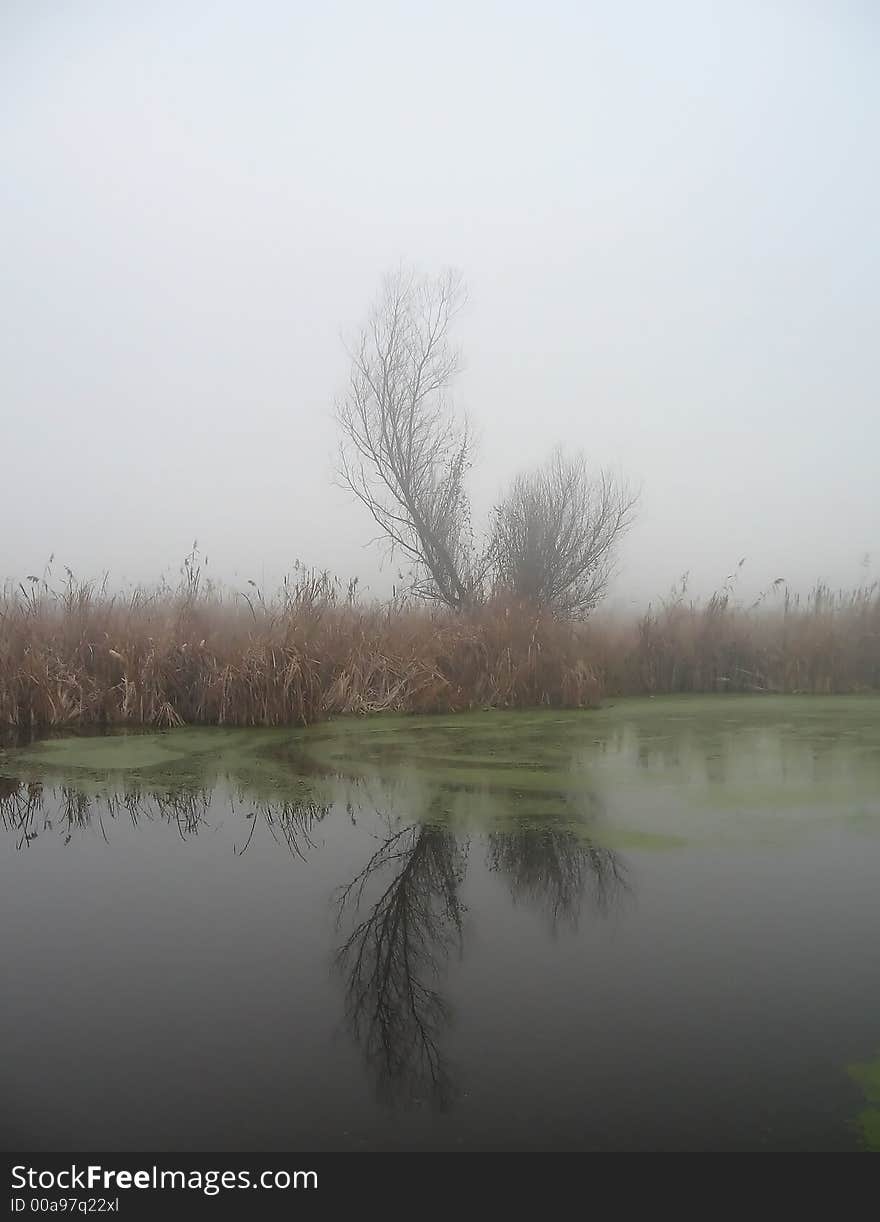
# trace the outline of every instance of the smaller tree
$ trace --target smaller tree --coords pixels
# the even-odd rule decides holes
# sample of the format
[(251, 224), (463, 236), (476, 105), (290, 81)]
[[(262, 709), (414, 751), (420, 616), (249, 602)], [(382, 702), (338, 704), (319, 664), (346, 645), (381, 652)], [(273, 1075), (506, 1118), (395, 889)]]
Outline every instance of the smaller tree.
[(624, 482), (605, 469), (592, 474), (583, 455), (566, 456), (558, 447), (544, 464), (517, 476), (495, 510), (490, 549), (497, 587), (564, 618), (585, 618), (602, 598), (611, 575), (618, 545), (633, 519), (637, 497)]

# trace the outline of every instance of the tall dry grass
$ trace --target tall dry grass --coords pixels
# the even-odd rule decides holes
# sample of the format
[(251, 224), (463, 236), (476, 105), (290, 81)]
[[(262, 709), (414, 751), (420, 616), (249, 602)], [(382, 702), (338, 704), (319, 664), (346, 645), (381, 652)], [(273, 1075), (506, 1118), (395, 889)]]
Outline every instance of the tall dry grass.
[(324, 575), (302, 572), (269, 601), (256, 587), (236, 597), (202, 582), (199, 567), (190, 559), (179, 587), (112, 595), (102, 586), (69, 577), (59, 588), (45, 578), (0, 594), (0, 725), (26, 733), (64, 725), (140, 724), (166, 726), (189, 723), (258, 726), (311, 723), (334, 714), (386, 711), (437, 712), (483, 707), (586, 706), (599, 700), (599, 687), (585, 659), (578, 633), (546, 616), (495, 603), (469, 615), (434, 612), (412, 605), (364, 605)]
[(486, 707), (584, 707), (598, 703), (603, 694), (717, 691), (852, 692), (880, 688), (880, 590), (875, 586), (837, 594), (820, 585), (803, 601), (784, 589), (744, 607), (726, 590), (703, 603), (687, 601), (684, 589), (643, 615), (629, 618), (600, 613), (579, 628), (520, 605), (495, 601), (467, 615), (431, 610), (411, 603), (365, 604), (324, 575), (301, 571), (270, 600), (256, 587), (235, 595), (204, 582), (195, 553), (185, 562), (180, 583), (120, 595), (70, 574), (59, 584), (46, 575), (0, 592), (0, 729), (30, 733), (60, 726), (219, 724), (242, 726), (308, 724), (338, 713), (443, 712)]
[(583, 644), (603, 691), (630, 694), (724, 691), (829, 694), (880, 690), (880, 587), (876, 584), (849, 591), (834, 591), (820, 583), (804, 598), (777, 583), (750, 606), (741, 604), (728, 588), (701, 602), (687, 600), (684, 585), (659, 606), (629, 620), (599, 614), (586, 627)]

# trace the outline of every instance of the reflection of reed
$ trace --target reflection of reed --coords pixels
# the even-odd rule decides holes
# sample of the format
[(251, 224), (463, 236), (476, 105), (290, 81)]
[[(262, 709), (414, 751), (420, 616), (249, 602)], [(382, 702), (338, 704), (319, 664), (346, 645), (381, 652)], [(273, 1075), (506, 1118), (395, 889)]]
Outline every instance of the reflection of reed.
[[(159, 822), (175, 828), (181, 840), (186, 841), (207, 825), (213, 795), (210, 789), (184, 788), (155, 791), (130, 789), (100, 795), (90, 794), (70, 786), (48, 789), (41, 783), (0, 778), (0, 826), (17, 836), (17, 849), (31, 844), (41, 832), (56, 830), (68, 844), (75, 832), (97, 827), (104, 839), (109, 841), (108, 826), (125, 818), (135, 828), (143, 821)], [(328, 806), (309, 801), (280, 800), (251, 803), (251, 811), (246, 817), (250, 824), (242, 853), (251, 845), (257, 825), (266, 825), (277, 844), (284, 842), (291, 853), (303, 858), (305, 849), (315, 847), (310, 832), (329, 811)]]
[(0, 825), (7, 831), (16, 835), (17, 839), (16, 847), (20, 849), (31, 842), (38, 835), (37, 824), (43, 809), (42, 786), (39, 782), (24, 783), (14, 779), (0, 777)]
[(338, 964), (347, 975), (346, 1013), (356, 1039), (361, 1045), (380, 1092), (388, 1101), (428, 1098), (443, 1108), (454, 1094), (448, 1066), (439, 1046), (439, 1037), (450, 1016), (448, 1006), (436, 986), (448, 953), (461, 942), (462, 907), (458, 892), (464, 872), (467, 851), (446, 828), (427, 825), (411, 825), (391, 832), (356, 877), (338, 894), (340, 920), (347, 906), (360, 909), (367, 885), (391, 869), (393, 876), (337, 953)]
[(505, 875), (514, 901), (527, 900), (547, 913), (554, 932), (562, 920), (577, 926), (585, 898), (589, 894), (596, 910), (605, 913), (626, 885), (623, 864), (613, 851), (599, 846), (569, 829), (548, 827), (525, 827), (488, 836), (488, 867)]
[(256, 827), (262, 818), (269, 829), (276, 843), (280, 843), (279, 835), (291, 853), (306, 861), (305, 850), (317, 847), (311, 835), (315, 827), (329, 812), (330, 807), (313, 801), (299, 800), (281, 800), (273, 803), (266, 801), (254, 804), (254, 808), (246, 817), (252, 822), (246, 843), (238, 853), (242, 854), (249, 848)]

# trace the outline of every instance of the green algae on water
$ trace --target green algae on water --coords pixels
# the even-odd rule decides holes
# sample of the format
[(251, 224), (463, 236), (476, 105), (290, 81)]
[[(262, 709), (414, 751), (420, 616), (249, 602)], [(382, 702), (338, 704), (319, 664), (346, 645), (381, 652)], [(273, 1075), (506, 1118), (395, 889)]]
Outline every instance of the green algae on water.
[(393, 803), (421, 819), (453, 819), (457, 824), (563, 826), (603, 844), (637, 851), (748, 846), (785, 849), (807, 835), (868, 835), (880, 829), (880, 699), (873, 697), (718, 696), (620, 699), (599, 710), (482, 711), (438, 716), (379, 715), (367, 718), (343, 718), (308, 728), (252, 729), (197, 727), (60, 738), (0, 753), (0, 776), (103, 793), (132, 788), (151, 793), (226, 785), (256, 798)]
[(862, 1088), (868, 1106), (858, 1114), (857, 1123), (862, 1141), (868, 1151), (880, 1152), (880, 1056), (873, 1061), (862, 1064), (855, 1064), (849, 1067), (848, 1073)]

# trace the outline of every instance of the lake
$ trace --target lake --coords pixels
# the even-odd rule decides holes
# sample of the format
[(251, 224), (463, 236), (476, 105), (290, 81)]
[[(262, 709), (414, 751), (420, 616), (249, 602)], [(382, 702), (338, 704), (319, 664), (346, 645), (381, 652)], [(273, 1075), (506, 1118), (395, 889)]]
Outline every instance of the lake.
[(717, 697), (621, 700), (595, 712), (491, 712), (427, 718), (346, 719), (304, 730), (186, 729), (54, 739), (0, 753), (0, 890), (3, 920), (1, 1037), (2, 1148), (56, 1150), (855, 1150), (880, 1146), (880, 698)]

